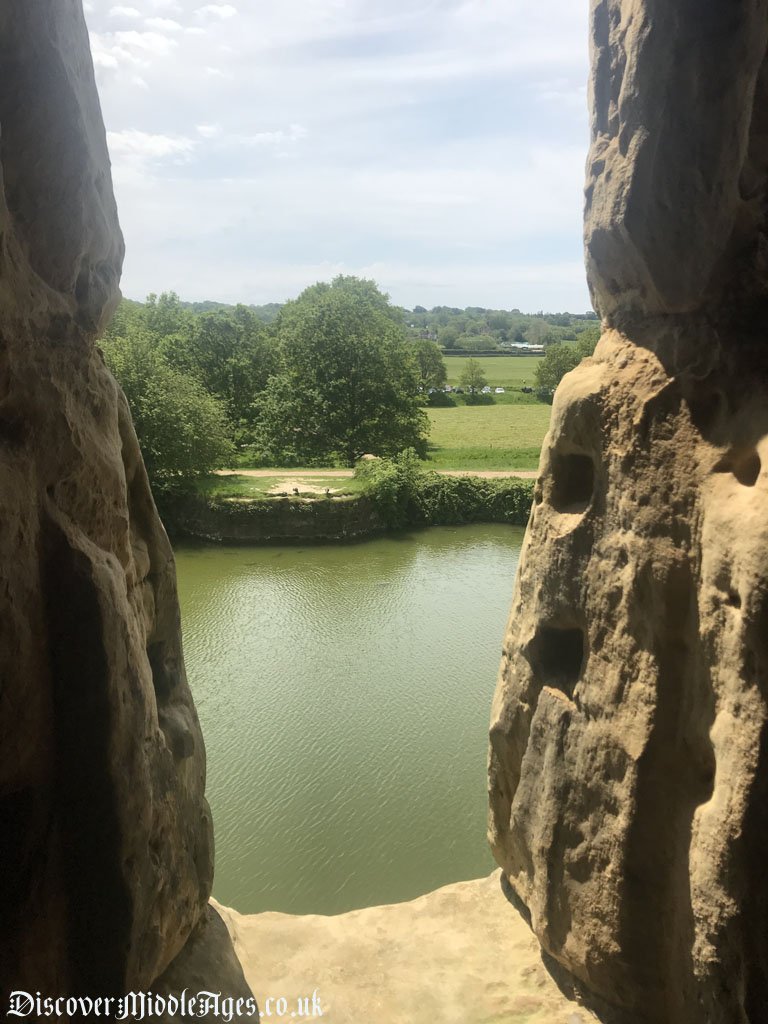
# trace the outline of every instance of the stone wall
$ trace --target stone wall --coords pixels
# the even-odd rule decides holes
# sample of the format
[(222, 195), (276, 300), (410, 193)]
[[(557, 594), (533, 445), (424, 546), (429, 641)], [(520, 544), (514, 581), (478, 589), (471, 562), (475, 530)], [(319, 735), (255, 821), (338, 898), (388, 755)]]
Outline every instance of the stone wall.
[(183, 537), (227, 544), (312, 543), (352, 541), (380, 534), (386, 530), (386, 524), (366, 498), (296, 500), (289, 498), (207, 500), (200, 496), (192, 495), (167, 499), (163, 504), (163, 517), (173, 538)]
[[(213, 873), (212, 827), (205, 795), (205, 754), (199, 724), (184, 672), (172, 552), (155, 508), (125, 401), (94, 343), (117, 300), (123, 248), (112, 190), (108, 156), (80, 0), (26, 0), (0, 6), (0, 327), (0, 914), (0, 997), (4, 1008), (9, 987), (53, 995), (87, 993), (105, 996), (148, 987), (200, 931), (212, 936), (205, 914)], [(232, 962), (224, 983), (247, 992), (240, 970)]]
[(763, 1021), (768, 1005), (768, 878), (762, 866), (768, 841), (768, 377), (765, 210), (768, 155), (765, 54), (768, 37), (768, 4), (646, 0), (592, 0), (592, 143), (587, 170), (585, 237), (589, 282), (605, 331), (594, 356), (566, 377), (556, 394), (492, 712), (490, 758), (490, 841), (545, 950), (578, 981), (607, 1018), (639, 1024), (728, 1024)]

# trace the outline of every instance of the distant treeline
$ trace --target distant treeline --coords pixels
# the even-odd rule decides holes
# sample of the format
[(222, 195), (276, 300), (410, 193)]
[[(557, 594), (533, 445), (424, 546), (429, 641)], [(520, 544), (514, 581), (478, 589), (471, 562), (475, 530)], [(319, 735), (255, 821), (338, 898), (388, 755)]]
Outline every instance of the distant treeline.
[(492, 310), (479, 307), (468, 307), (464, 310), (448, 307), (436, 307), (429, 311), (417, 305), (410, 313), (404, 313), (410, 335), (435, 341), (448, 353), (455, 350), (462, 352), (482, 352), (503, 351), (505, 346), (520, 345), (547, 346), (561, 342), (576, 341), (583, 331), (598, 324), (597, 315), (592, 311), (580, 314), (564, 313), (546, 313), (526, 314), (517, 309), (509, 310)]
[[(433, 340), (447, 351), (454, 351), (458, 354), (500, 351), (507, 345), (547, 345), (567, 341), (576, 341), (582, 331), (597, 324), (599, 319), (594, 311), (580, 313), (540, 311), (532, 314), (523, 313), (518, 309), (505, 310), (480, 307), (459, 307), (437, 306), (429, 309), (417, 304), (412, 310), (400, 307), (393, 307), (401, 312), (406, 329), (411, 337)], [(274, 323), (283, 307), (280, 303), (246, 306), (256, 318), (265, 324)], [(236, 308), (223, 303), (205, 301), (180, 303), (195, 314)]]

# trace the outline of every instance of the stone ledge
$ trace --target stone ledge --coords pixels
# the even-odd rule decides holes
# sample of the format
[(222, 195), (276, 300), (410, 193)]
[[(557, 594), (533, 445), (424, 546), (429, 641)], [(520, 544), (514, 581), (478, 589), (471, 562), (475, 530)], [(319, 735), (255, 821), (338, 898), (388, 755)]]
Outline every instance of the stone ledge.
[(327, 1024), (423, 1024), (586, 1024), (598, 1018), (562, 993), (544, 965), (538, 941), (502, 892), (500, 870), (486, 878), (453, 884), (409, 902), (363, 909), (336, 916), (297, 916), (271, 912), (246, 916), (212, 902), (227, 924), (248, 981), (263, 1012), (268, 997), (285, 996), (290, 1002), (318, 990)]

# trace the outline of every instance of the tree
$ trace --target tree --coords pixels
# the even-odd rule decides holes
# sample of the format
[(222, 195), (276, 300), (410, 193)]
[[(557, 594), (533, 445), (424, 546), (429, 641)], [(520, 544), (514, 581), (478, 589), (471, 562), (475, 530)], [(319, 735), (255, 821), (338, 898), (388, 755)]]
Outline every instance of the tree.
[(525, 328), (524, 334), (527, 343), (537, 345), (545, 345), (550, 343), (554, 336), (549, 327), (542, 319), (531, 319)]
[(210, 393), (223, 400), (230, 421), (241, 439), (250, 435), (255, 428), (254, 402), (257, 394), (265, 388), (269, 377), (277, 369), (276, 346), (259, 317), (245, 306), (240, 305), (232, 309), (224, 309), (204, 313), (191, 319), (187, 329), (162, 339), (161, 348), (168, 363), (186, 374), (193, 374)]
[(294, 303), (287, 303), (284, 310), (300, 301), (313, 302), (317, 300), (331, 292), (343, 293), (355, 300), (362, 306), (377, 310), (402, 327), (404, 318), (403, 310), (392, 305), (387, 294), (381, 292), (375, 281), (348, 275), (337, 275), (330, 284), (326, 282), (318, 282), (304, 290)]
[(390, 456), (410, 447), (425, 455), (428, 420), (419, 405), (419, 370), (399, 312), (393, 309), (374, 283), (351, 277), (338, 277), (330, 284), (314, 285), (284, 307), (276, 323), (279, 367), (256, 403), (259, 415), (258, 446), (269, 461), (318, 461), (338, 457), (351, 465), (365, 453)]
[(551, 403), (556, 389), (565, 374), (576, 367), (583, 357), (576, 344), (566, 343), (558, 343), (548, 347), (544, 356), (536, 368), (536, 375), (537, 395), (543, 401)]
[(487, 381), (481, 365), (477, 360), (471, 358), (466, 362), (460, 377), (460, 384), (472, 394), (478, 393), (487, 385)]
[(446, 349), (450, 349), (456, 346), (460, 333), (457, 326), (453, 325), (449, 325), (438, 328), (438, 339), (440, 344)]
[(477, 352), (490, 351), (498, 349), (498, 343), (496, 338), (491, 335), (483, 333), (468, 333), (460, 336), (457, 343), (457, 347), (467, 351), (473, 351)]
[(438, 389), (443, 387), (447, 380), (447, 371), (440, 348), (436, 343), (427, 339), (420, 339), (413, 343), (413, 351), (418, 365), (420, 384), (423, 393), (428, 393), (430, 388)]
[(510, 314), (505, 311), (491, 311), (487, 317), (487, 322), (488, 326), (492, 331), (505, 332), (510, 325)]
[(158, 297), (155, 293), (148, 294), (144, 309), (144, 320), (147, 330), (158, 337), (165, 337), (188, 329), (191, 318), (191, 314), (183, 307), (178, 295), (174, 292), (164, 292)]
[(163, 487), (225, 465), (233, 453), (226, 416), (222, 403), (208, 393), (197, 380), (168, 365), (164, 359), (154, 338), (145, 331), (133, 330), (128, 335), (105, 342), (105, 358), (126, 395), (149, 477), (155, 487)]
[(601, 329), (599, 325), (595, 325), (586, 328), (578, 333), (576, 343), (577, 347), (582, 358), (584, 358), (592, 355), (599, 340), (601, 335)]
[(600, 336), (600, 326), (590, 326), (579, 333), (576, 343), (559, 343), (549, 346), (543, 358), (536, 368), (537, 395), (541, 400), (551, 403), (556, 389), (565, 374), (576, 367), (583, 359), (592, 355)]
[(145, 307), (142, 303), (122, 297), (104, 334), (104, 340), (106, 344), (118, 337), (124, 337), (132, 330), (144, 324)]

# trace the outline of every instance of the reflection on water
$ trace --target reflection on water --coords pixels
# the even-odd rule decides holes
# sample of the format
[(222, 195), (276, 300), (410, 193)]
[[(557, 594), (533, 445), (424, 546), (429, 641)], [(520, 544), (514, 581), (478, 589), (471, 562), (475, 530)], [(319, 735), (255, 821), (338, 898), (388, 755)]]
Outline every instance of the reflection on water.
[(485, 843), (485, 770), (487, 723), (523, 530), (502, 525), (431, 529), (411, 536), (375, 540), (358, 545), (297, 548), (178, 548), (176, 552), (188, 674), (202, 722), (208, 754), (208, 792), (217, 832), (215, 897), (245, 913), (268, 909), (299, 913), (335, 913), (362, 906), (407, 899), (450, 882), (487, 873), (493, 866)]

